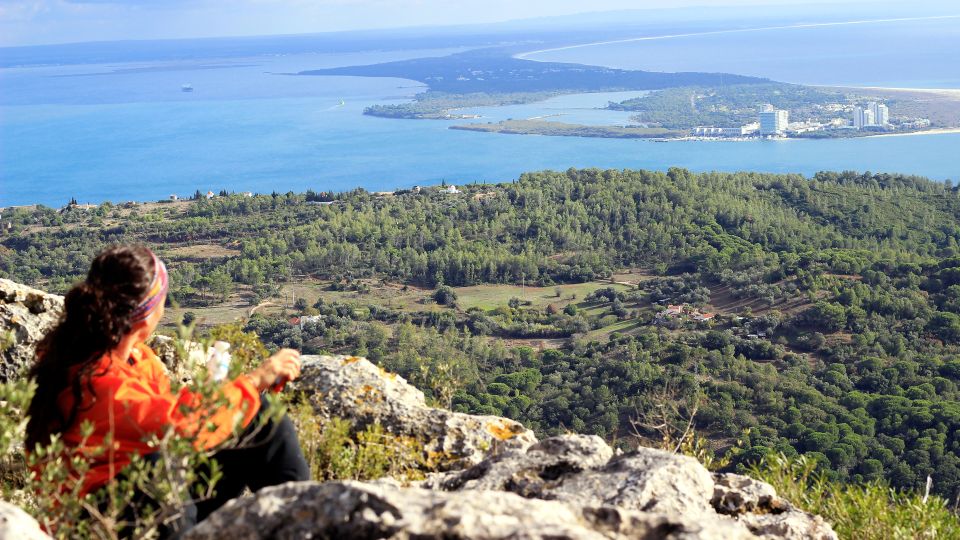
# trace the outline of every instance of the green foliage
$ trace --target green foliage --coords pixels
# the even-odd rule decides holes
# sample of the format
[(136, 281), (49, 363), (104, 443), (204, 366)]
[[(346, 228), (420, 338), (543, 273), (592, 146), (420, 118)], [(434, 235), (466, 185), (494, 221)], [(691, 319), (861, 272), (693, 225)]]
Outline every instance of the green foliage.
[(960, 538), (960, 520), (943, 498), (932, 496), (925, 501), (922, 495), (912, 492), (903, 492), (892, 489), (884, 482), (874, 481), (854, 485), (838, 483), (819, 470), (817, 462), (804, 456), (790, 458), (783, 455), (770, 455), (748, 470), (751, 476), (771, 484), (779, 495), (802, 509), (822, 516), (831, 523), (841, 539), (874, 540), (910, 540), (924, 538)]
[(436, 289), (432, 296), (433, 300), (439, 304), (453, 307), (456, 305), (457, 299), (457, 294), (450, 286), (442, 285)]
[(211, 329), (209, 333), (209, 341), (224, 341), (230, 343), (231, 364), (230, 375), (234, 376), (251, 371), (260, 365), (263, 360), (269, 356), (269, 352), (256, 333), (244, 331), (240, 322), (223, 325), (219, 325)]
[(369, 480), (388, 476), (403, 481), (423, 479), (423, 471), (427, 465), (423, 453), (422, 445), (414, 438), (394, 435), (386, 432), (380, 424), (372, 424), (361, 430), (356, 430), (350, 421), (335, 417), (325, 422), (319, 421), (308, 401), (304, 400), (292, 409), (291, 417), (297, 427), (299, 439), (314, 479), (318, 481), (341, 480)]

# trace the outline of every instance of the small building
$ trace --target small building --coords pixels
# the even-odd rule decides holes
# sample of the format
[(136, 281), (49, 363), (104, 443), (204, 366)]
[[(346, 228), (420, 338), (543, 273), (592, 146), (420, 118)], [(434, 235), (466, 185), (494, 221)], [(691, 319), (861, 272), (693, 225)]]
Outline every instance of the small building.
[(178, 195), (174, 194), (172, 194), (169, 196), (169, 200), (172, 201), (178, 201), (179, 199)]
[(315, 315), (313, 316), (303, 316), (299, 317), (298, 323), (301, 330), (303, 330), (304, 326), (309, 323), (317, 323), (323, 319), (323, 315)]
[(206, 199), (212, 199), (216, 196), (215, 195), (212, 191), (208, 191), (206, 195)]
[(251, 192), (249, 191), (241, 193), (243, 196), (249, 198), (251, 198), (255, 195)]
[(656, 318), (661, 320), (680, 317), (684, 314), (684, 305), (668, 305), (666, 309), (656, 314)]
[(450, 185), (445, 188), (441, 189), (442, 192), (448, 194), (457, 194), (461, 193), (461, 191), (457, 189), (455, 185)]

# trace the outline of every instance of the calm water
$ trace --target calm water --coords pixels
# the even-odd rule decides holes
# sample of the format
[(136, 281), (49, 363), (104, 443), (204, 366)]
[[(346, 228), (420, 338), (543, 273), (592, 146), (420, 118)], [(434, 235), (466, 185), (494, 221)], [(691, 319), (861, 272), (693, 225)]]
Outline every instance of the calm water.
[[(939, 179), (960, 179), (960, 166), (954, 157), (960, 149), (960, 134), (819, 141), (745, 142), (667, 142), (502, 135), (448, 130), (453, 122), (394, 120), (362, 116), (364, 106), (407, 99), (423, 88), (411, 80), (343, 77), (298, 77), (281, 74), (306, 69), (377, 62), (450, 53), (451, 49), (342, 54), (306, 54), (238, 59), (195, 59), (177, 62), (0, 69), (0, 206), (37, 203), (61, 205), (74, 196), (83, 202), (153, 200), (207, 189), (264, 192), (364, 188), (386, 190), (420, 184), (513, 180), (523, 171), (577, 167), (650, 168), (681, 166), (696, 170), (750, 170), (812, 174), (820, 170), (862, 170), (912, 173)], [(634, 93), (568, 95), (536, 104), (462, 111), (481, 115), (480, 122), (512, 118), (544, 117), (548, 120), (616, 125), (626, 122), (628, 114), (599, 110), (607, 101), (639, 95)], [(915, 61), (909, 78), (893, 68), (872, 78), (841, 80), (831, 66), (818, 82), (907, 86), (906, 81), (929, 80), (932, 86), (956, 86), (957, 69), (918, 67)], [(562, 54), (591, 54), (578, 61), (616, 65), (625, 53), (594, 47), (568, 50)], [(657, 42), (661, 62), (677, 61), (676, 67), (656, 66), (652, 69), (707, 69), (685, 63), (697, 56), (676, 41), (673, 60), (661, 58), (670, 40)], [(727, 58), (718, 52), (714, 69), (784, 78), (773, 72), (735, 69), (740, 42), (734, 39)], [(781, 58), (807, 67), (810, 58)], [(181, 92), (181, 84), (192, 84), (194, 93)], [(712, 47), (722, 49), (723, 39)]]
[[(935, 19), (751, 30), (596, 45), (551, 51), (525, 56), (532, 60), (584, 63), (631, 69), (659, 71), (699, 71), (732, 73), (765, 77), (780, 81), (807, 84), (925, 88), (960, 88), (960, 18)], [(866, 5), (863, 20), (871, 17)]]

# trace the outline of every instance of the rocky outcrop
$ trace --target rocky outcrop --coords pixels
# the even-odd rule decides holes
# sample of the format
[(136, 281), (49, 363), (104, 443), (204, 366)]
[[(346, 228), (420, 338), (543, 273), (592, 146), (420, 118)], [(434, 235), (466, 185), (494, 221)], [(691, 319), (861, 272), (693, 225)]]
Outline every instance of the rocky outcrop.
[(745, 538), (834, 540), (837, 536), (821, 518), (802, 512), (778, 497), (770, 485), (733, 474), (713, 475), (692, 458), (645, 447), (626, 453), (616, 452), (597, 436), (565, 435), (539, 441), (520, 424), (501, 418), (462, 414), (428, 407), (421, 392), (398, 376), (387, 373), (361, 357), (304, 357), (302, 376), (297, 385), (321, 416), (347, 418), (360, 427), (377, 422), (393, 433), (414, 436), (423, 442), (429, 454), (446, 456), (440, 463), (446, 469), (409, 488), (391, 482), (301, 483), (265, 489), (248, 499), (234, 501), (198, 527), (190, 538), (213, 538), (223, 535), (240, 538), (347, 538), (447, 539), (504, 538), (613, 538), (680, 539)]
[(50, 540), (50, 536), (43, 532), (36, 520), (19, 508), (4, 501), (0, 501), (0, 540)]
[[(768, 484), (735, 474), (711, 474), (693, 458), (642, 447), (634, 451), (617, 455), (598, 436), (564, 435), (543, 440), (524, 450), (514, 450), (491, 456), (475, 466), (460, 471), (437, 474), (421, 483), (422, 487), (450, 491), (499, 490), (512, 492), (525, 497), (559, 501), (577, 508), (609, 508), (668, 517), (674, 523), (686, 520), (701, 523), (735, 523), (745, 531), (762, 538), (810, 539), (825, 540), (836, 538), (832, 528), (820, 518), (799, 510), (777, 496), (774, 489)], [(651, 538), (673, 538), (669, 536), (655, 536)]]
[(304, 482), (265, 488), (250, 498), (233, 500), (187, 534), (186, 540), (213, 540), (223, 538), (246, 540), (267, 538), (364, 539), (384, 538), (409, 540), (500, 539), (545, 539), (596, 540), (609, 539), (745, 540), (757, 538), (734, 520), (632, 511), (611, 506), (581, 507), (554, 501), (524, 498), (516, 494), (494, 491), (443, 492), (419, 488), (404, 488), (353, 482)]
[(20, 375), (33, 361), (37, 342), (58, 322), (63, 309), (63, 297), (51, 294), (19, 284), (6, 279), (0, 279), (0, 382), (8, 381)]
[(426, 460), (440, 469), (455, 469), (479, 463), (488, 453), (495, 453), (509, 449), (524, 449), (536, 441), (533, 433), (518, 422), (499, 417), (470, 415), (427, 406), (423, 393), (395, 374), (387, 373), (364, 358), (341, 356), (306, 356), (302, 357), (302, 373), (294, 389), (304, 391), (319, 416), (326, 418), (337, 417), (351, 420), (359, 430), (373, 423), (378, 423), (391, 433), (413, 437), (423, 444)]
[(771, 485), (735, 475), (711, 475), (693, 459), (647, 448), (617, 456), (601, 439), (592, 436), (568, 435), (543, 440), (524, 450), (514, 449), (493, 455), (466, 470), (438, 474), (412, 488), (389, 482), (302, 482), (267, 488), (248, 498), (234, 500), (191, 531), (187, 540), (202, 540), (226, 537), (244, 539), (277, 538), (376, 538), (434, 540), (465, 539), (629, 539), (724, 540), (745, 539), (834, 540), (837, 536), (821, 518), (798, 510), (777, 497)]

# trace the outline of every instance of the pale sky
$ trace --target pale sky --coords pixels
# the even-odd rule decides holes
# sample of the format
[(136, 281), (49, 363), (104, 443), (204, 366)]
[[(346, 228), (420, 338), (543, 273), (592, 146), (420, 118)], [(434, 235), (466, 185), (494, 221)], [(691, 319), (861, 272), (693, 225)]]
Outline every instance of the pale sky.
[[(629, 9), (643, 9), (705, 5), (714, 6), (772, 6), (788, 3), (781, 0), (424, 0), (0, 0), (0, 46), (8, 46), (91, 41), (311, 33), (332, 31), (413, 26), (485, 23), (527, 18)], [(836, 0), (792, 0), (796, 4), (822, 4), (827, 11)], [(953, 0), (921, 0), (911, 3), (950, 6)], [(871, 4), (870, 0), (846, 0), (845, 3)]]

